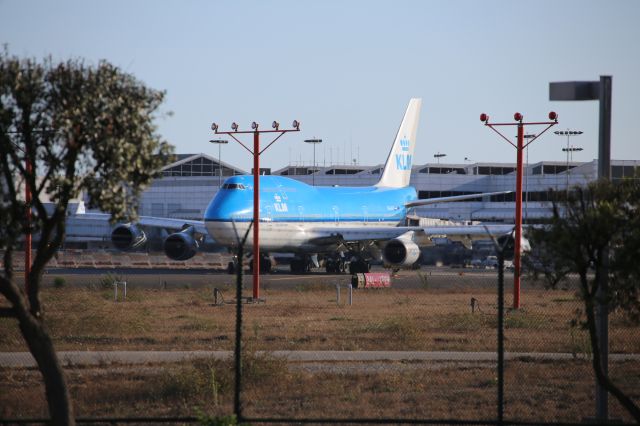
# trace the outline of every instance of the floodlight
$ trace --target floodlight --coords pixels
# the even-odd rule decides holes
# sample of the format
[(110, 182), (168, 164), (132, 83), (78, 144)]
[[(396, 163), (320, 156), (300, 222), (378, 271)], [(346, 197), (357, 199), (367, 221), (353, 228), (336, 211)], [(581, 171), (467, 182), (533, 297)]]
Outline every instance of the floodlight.
[(258, 122), (257, 124), (254, 120), (254, 122), (252, 122), (251, 127), (253, 130), (257, 130), (258, 128)]
[(482, 113), (480, 116), (480, 121), (487, 123), (486, 122), (488, 121), (489, 117), (486, 113)]
[(233, 122), (231, 126), (231, 128), (233, 131), (237, 131), (238, 129), (238, 124), (234, 122)]
[(557, 121), (558, 117), (558, 115), (555, 111), (551, 111), (550, 113), (549, 111), (549, 119)]
[(277, 121), (273, 121), (272, 125), (272, 129), (273, 128), (276, 130), (278, 130), (279, 127), (279, 123)]
[(215, 132), (218, 130), (218, 125), (216, 123), (212, 123), (211, 126), (211, 130)]
[(294, 120), (292, 124), (292, 128), (293, 127), (297, 130), (299, 130), (300, 123), (296, 120)]
[(521, 113), (517, 112), (514, 115), (514, 120), (517, 121), (522, 121), (523, 117), (523, 115)]

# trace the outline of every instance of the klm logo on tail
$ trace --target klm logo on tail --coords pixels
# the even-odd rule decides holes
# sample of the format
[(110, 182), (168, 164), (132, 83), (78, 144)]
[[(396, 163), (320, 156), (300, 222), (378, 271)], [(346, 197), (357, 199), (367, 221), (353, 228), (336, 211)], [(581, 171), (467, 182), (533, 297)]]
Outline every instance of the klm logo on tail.
[(412, 155), (408, 153), (410, 150), (410, 142), (406, 137), (400, 140), (401, 152), (395, 155), (396, 166), (397, 170), (403, 170), (401, 171), (411, 170), (412, 164)]
[(416, 143), (417, 128), (421, 106), (421, 99), (415, 98), (410, 100), (402, 121), (395, 136), (380, 179), (375, 186), (389, 188), (403, 188), (409, 185), (411, 174), (414, 150)]

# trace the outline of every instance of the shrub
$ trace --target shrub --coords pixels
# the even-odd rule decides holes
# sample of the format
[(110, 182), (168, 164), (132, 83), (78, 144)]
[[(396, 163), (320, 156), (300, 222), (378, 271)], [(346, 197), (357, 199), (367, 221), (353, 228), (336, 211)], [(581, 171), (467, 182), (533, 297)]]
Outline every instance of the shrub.
[(53, 286), (56, 288), (60, 288), (64, 287), (66, 282), (64, 278), (62, 277), (55, 277), (53, 281)]

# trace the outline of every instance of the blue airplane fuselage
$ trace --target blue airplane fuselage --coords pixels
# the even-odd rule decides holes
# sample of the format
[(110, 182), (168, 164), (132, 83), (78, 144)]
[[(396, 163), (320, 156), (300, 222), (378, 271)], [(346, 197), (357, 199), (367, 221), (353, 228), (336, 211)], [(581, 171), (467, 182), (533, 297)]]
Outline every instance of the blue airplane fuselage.
[[(363, 187), (315, 187), (290, 178), (279, 176), (260, 176), (260, 206), (261, 248), (268, 250), (301, 252), (320, 249), (312, 244), (315, 229), (332, 227), (339, 233), (341, 228), (384, 226), (396, 226), (404, 221), (407, 211), (405, 204), (416, 199), (416, 190), (412, 187), (394, 188), (385, 188), (373, 186)], [(242, 236), (253, 217), (253, 177), (244, 175), (228, 178), (221, 189), (210, 203), (204, 214), (205, 224), (210, 235), (219, 243), (232, 245), (236, 243), (236, 231)], [(251, 244), (253, 235), (249, 235), (247, 244)]]
[[(417, 199), (414, 187), (394, 188), (384, 188), (372, 186), (362, 187), (338, 187), (312, 186), (296, 180), (280, 176), (260, 176), (260, 222), (325, 222), (329, 223), (342, 222), (382, 222), (398, 224), (406, 217), (405, 203)], [(223, 187), (209, 204), (204, 216), (205, 222), (231, 221), (246, 222), (253, 218), (253, 176), (235, 176), (226, 180)]]

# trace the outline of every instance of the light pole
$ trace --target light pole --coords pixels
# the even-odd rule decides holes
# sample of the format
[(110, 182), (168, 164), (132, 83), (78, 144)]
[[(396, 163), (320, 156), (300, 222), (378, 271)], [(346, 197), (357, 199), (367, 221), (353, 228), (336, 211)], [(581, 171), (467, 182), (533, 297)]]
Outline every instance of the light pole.
[(579, 131), (571, 130), (567, 129), (566, 131), (555, 131), (554, 133), (559, 136), (567, 136), (567, 147), (562, 149), (562, 151), (566, 152), (566, 190), (568, 194), (569, 188), (569, 160), (570, 152), (574, 151), (582, 150), (582, 148), (578, 149), (570, 148), (570, 139), (571, 137), (580, 135), (584, 132), (577, 130)]
[[(576, 101), (599, 100), (599, 133), (598, 156), (598, 179), (611, 180), (611, 119), (612, 97), (612, 76), (600, 76), (599, 81), (584, 81), (552, 82), (549, 86), (549, 97), (551, 101)], [(608, 246), (603, 256), (605, 260), (596, 296), (598, 303), (596, 314), (596, 330), (600, 353), (600, 365), (605, 375), (608, 375), (609, 341), (608, 313), (609, 309), (607, 300), (609, 268), (608, 257)], [(608, 404), (608, 391), (596, 381), (596, 419), (601, 423), (606, 423), (609, 417)]]
[[(584, 149), (581, 147), (577, 147), (572, 145), (566, 148), (562, 148), (562, 151), (567, 152), (567, 156), (569, 157), (570, 155), (570, 159), (571, 163), (573, 161), (572, 157), (572, 153), (581, 151)], [(569, 190), (569, 178), (570, 174), (569, 165), (568, 166), (569, 159), (567, 162), (567, 194)]]
[(221, 146), (224, 144), (228, 144), (228, 141), (223, 139), (213, 139), (208, 142), (218, 144), (219, 152), (218, 158), (219, 168), (219, 190), (220, 190), (222, 183), (222, 177), (221, 150)]
[[(279, 128), (280, 124), (274, 120), (272, 124), (272, 130), (259, 130), (259, 124), (253, 121), (251, 125), (251, 130), (240, 130), (238, 125), (235, 121), (231, 125), (231, 131), (220, 131), (217, 123), (212, 123), (211, 130), (217, 135), (228, 135), (237, 142), (253, 156), (253, 257), (253, 301), (258, 302), (260, 299), (260, 263), (259, 240), (260, 217), (259, 213), (260, 207), (260, 165), (259, 161), (260, 155), (286, 133), (299, 131), (300, 123), (294, 119), (291, 129), (283, 130)], [(278, 135), (265, 147), (260, 150), (260, 134), (264, 133), (272, 133)], [(243, 134), (253, 135), (253, 149), (250, 149), (235, 136)], [(238, 266), (242, 269), (242, 264)]]
[(446, 156), (447, 154), (442, 153), (438, 152), (439, 153), (434, 154), (434, 158), (438, 159), (437, 160), (437, 164), (439, 164), (440, 160), (440, 158), (442, 158)]
[(321, 143), (322, 143), (322, 139), (319, 139), (316, 138), (312, 139), (307, 139), (303, 142), (308, 143), (313, 145), (313, 171), (312, 178), (313, 186), (315, 186), (315, 182), (316, 164), (316, 158), (315, 154), (316, 150), (316, 144)]
[[(481, 113), (480, 118), (481, 122), (495, 132), (516, 149), (517, 155), (516, 188), (515, 213), (514, 257), (514, 286), (513, 309), (520, 309), (520, 281), (521, 261), (522, 217), (522, 193), (523, 161), (523, 150), (529, 145), (553, 126), (557, 124), (557, 114), (552, 111), (548, 116), (550, 121), (542, 122), (523, 122), (524, 116), (517, 111), (514, 115), (514, 119), (515, 123), (489, 123), (489, 116), (485, 113)], [(544, 130), (532, 138), (524, 145), (524, 129), (525, 125), (542, 125), (547, 126)], [(515, 144), (496, 129), (499, 126), (517, 126), (517, 143)]]

